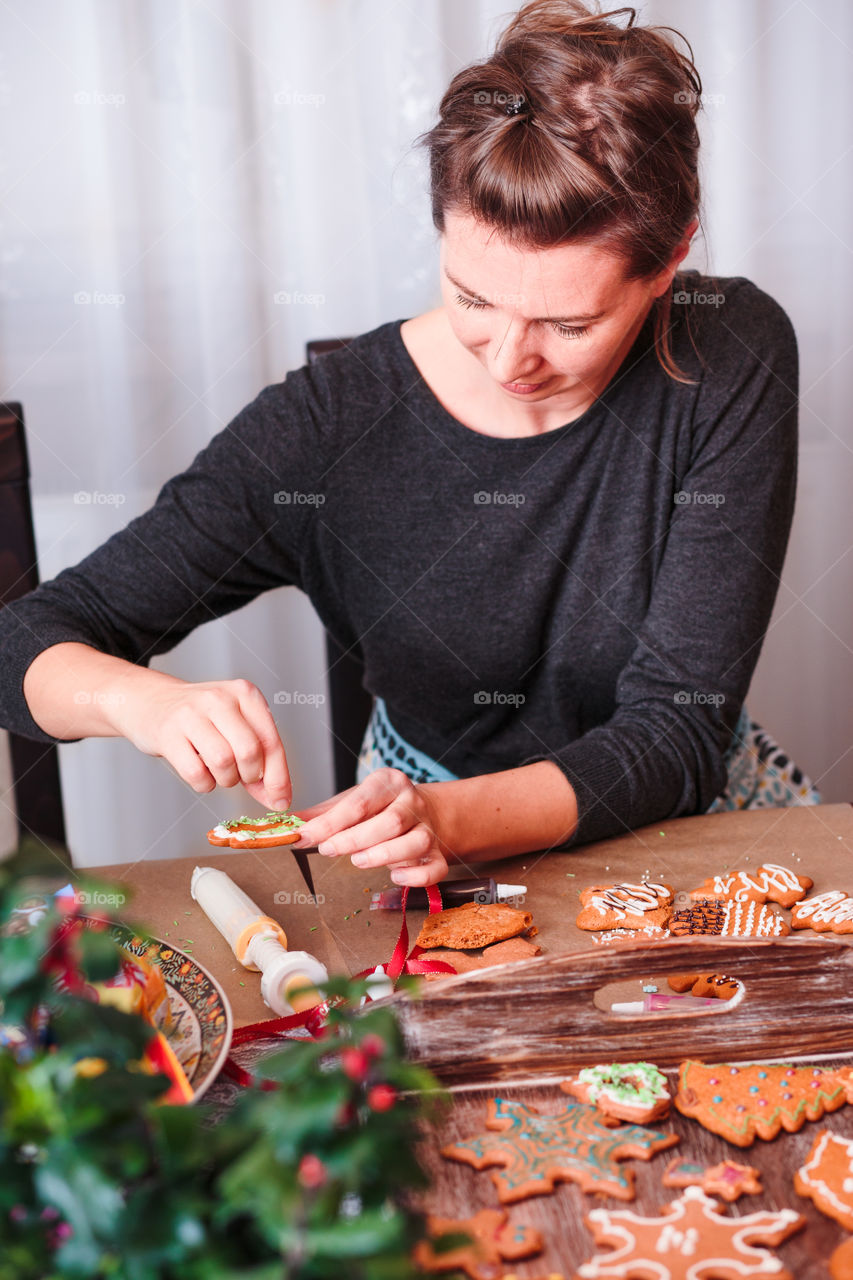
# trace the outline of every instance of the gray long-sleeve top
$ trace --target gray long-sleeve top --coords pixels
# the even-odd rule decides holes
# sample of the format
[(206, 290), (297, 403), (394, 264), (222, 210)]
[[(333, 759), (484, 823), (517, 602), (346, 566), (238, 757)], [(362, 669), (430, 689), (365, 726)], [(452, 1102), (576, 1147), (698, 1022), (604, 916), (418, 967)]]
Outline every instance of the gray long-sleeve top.
[(162, 490), (155, 505), (82, 562), (0, 612), (0, 724), (34, 738), (49, 740), (31, 718), (21, 690), (25, 671), (39, 651), (61, 641), (79, 641), (140, 664), (172, 647), (200, 623), (232, 611), (267, 589), (290, 583), (307, 592), (326, 628), (364, 660), (366, 688), (385, 700), (391, 721), (407, 739), (463, 778), (549, 758), (563, 770), (577, 792), (580, 818), (575, 843), (602, 838), (645, 823), (705, 810), (726, 783), (724, 756), (757, 659), (776, 594), (793, 510), (797, 448), (797, 347), (792, 325), (777, 303), (745, 278), (707, 279), (688, 272), (672, 311), (674, 356), (696, 385), (679, 384), (663, 372), (654, 354), (649, 320), (608, 388), (578, 420), (543, 435), (508, 439), (476, 433), (452, 417), (422, 380), (400, 337), (400, 321), (389, 322), (268, 387)]

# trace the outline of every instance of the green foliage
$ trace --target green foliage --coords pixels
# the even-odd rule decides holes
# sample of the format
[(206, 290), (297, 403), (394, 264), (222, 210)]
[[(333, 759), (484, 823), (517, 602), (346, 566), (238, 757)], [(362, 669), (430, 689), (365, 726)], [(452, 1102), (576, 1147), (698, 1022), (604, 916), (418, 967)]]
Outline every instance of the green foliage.
[[(402, 1194), (425, 1184), (415, 1153), (420, 1119), (441, 1103), (434, 1079), (405, 1060), (400, 1032), (390, 1010), (357, 1007), (365, 985), (336, 979), (326, 994), (333, 1002), (323, 1040), (294, 1040), (260, 1064), (263, 1086), (245, 1090), (224, 1118), (212, 1124), (209, 1106), (163, 1106), (164, 1078), (134, 1069), (152, 1032), (143, 1020), (56, 986), (56, 974), (74, 972), (78, 981), (101, 981), (118, 971), (119, 950), (108, 931), (76, 930), (53, 907), (32, 927), (21, 925), (22, 873), (34, 871), (33, 861), (0, 864), (0, 1024), (26, 1030), (26, 1044), (0, 1046), (0, 1280), (283, 1280), (399, 1280), (412, 1274), (411, 1249), (422, 1232), (422, 1217), (404, 1206)], [(79, 1062), (99, 1058), (100, 1074), (83, 1074)]]

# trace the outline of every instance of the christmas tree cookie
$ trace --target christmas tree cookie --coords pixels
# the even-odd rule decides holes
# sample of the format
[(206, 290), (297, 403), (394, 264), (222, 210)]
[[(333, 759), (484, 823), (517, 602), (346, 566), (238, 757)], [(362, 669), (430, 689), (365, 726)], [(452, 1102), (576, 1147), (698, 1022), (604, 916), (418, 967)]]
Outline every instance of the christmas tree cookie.
[(836, 1072), (811, 1066), (795, 1066), (787, 1064), (714, 1065), (688, 1060), (680, 1065), (678, 1090), (674, 1102), (679, 1111), (737, 1146), (750, 1146), (756, 1137), (766, 1140), (774, 1139), (783, 1127), (787, 1132), (798, 1132), (805, 1120), (814, 1121), (846, 1104), (847, 1097), (844, 1085)]

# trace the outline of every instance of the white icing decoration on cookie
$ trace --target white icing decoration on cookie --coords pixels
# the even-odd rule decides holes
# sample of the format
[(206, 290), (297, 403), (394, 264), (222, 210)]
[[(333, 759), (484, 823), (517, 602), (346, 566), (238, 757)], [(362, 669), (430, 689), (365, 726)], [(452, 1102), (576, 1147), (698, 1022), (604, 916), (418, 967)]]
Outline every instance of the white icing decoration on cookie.
[(816, 922), (839, 923), (853, 922), (853, 899), (843, 892), (836, 890), (816, 895), (795, 905), (794, 909), (797, 919), (812, 919)]
[(591, 896), (589, 904), (602, 914), (611, 914), (618, 920), (625, 919), (628, 914), (641, 915), (668, 905), (671, 899), (670, 891), (666, 885), (645, 881), (638, 884), (626, 883), (618, 884), (595, 893)]

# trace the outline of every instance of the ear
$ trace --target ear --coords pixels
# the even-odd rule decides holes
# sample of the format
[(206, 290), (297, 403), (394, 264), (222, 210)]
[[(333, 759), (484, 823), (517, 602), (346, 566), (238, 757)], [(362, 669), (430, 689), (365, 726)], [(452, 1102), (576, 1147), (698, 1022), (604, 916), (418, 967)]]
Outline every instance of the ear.
[(676, 247), (668, 264), (657, 277), (654, 289), (654, 297), (661, 297), (670, 287), (675, 274), (679, 266), (688, 253), (692, 239), (699, 227), (699, 217), (693, 219), (686, 229), (682, 238)]

